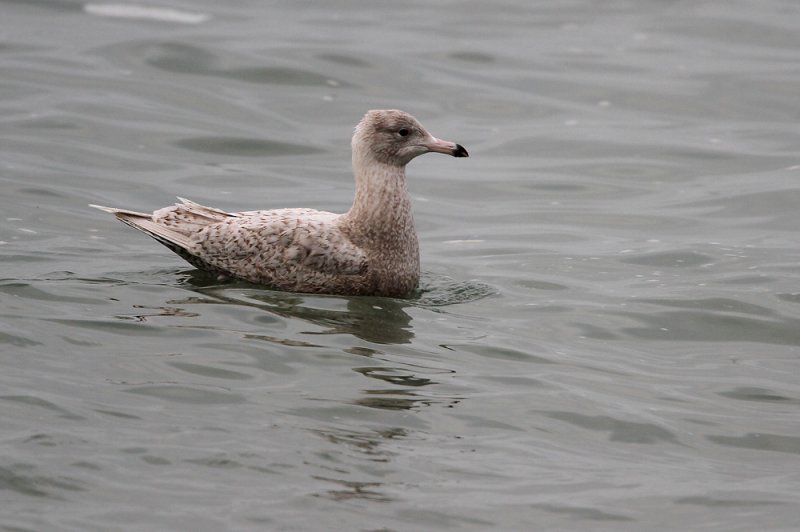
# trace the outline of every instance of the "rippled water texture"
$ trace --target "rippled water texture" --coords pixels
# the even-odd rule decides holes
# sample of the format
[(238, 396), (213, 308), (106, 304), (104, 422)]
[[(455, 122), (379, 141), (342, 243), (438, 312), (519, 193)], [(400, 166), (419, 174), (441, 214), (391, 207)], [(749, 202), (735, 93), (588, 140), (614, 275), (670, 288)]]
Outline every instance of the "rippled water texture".
[[(0, 3), (0, 183), (0, 527), (4, 530), (395, 530), (789, 531), (800, 523), (800, 184), (800, 31), (800, 6), (795, 1), (415, 2), (320, 3), (188, 0), (137, 4), (10, 0)], [(343, 212), (353, 198), (348, 146), (352, 128), (367, 108), (398, 107), (412, 112), (436, 135), (464, 144), (471, 158), (422, 157), (408, 168), (425, 272), (418, 294), (407, 300), (305, 296), (212, 281), (151, 240), (86, 205), (90, 203), (148, 210), (168, 204), (178, 195), (229, 210), (300, 206)]]

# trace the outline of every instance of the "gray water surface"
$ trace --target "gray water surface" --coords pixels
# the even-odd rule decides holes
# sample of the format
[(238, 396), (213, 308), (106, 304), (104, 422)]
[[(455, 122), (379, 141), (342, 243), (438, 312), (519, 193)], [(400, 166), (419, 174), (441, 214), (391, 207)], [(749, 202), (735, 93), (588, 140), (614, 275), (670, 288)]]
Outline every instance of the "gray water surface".
[[(348, 2), (309, 6), (291, 2), (171, 2), (128, 5), (43, 0), (1, 2), (0, 42), (0, 529), (19, 531), (195, 530), (505, 530), (712, 531), (796, 530), (800, 519), (800, 34), (800, 4), (787, 0), (712, 2)], [(300, 206), (344, 212), (353, 198), (348, 138), (367, 108), (401, 108), (415, 114), (433, 134), (466, 145), (470, 159), (424, 156), (408, 167), (425, 273), (418, 293), (408, 300), (297, 295), (208, 279), (154, 241), (87, 206), (88, 202), (148, 211), (168, 204), (178, 195), (230, 211)]]

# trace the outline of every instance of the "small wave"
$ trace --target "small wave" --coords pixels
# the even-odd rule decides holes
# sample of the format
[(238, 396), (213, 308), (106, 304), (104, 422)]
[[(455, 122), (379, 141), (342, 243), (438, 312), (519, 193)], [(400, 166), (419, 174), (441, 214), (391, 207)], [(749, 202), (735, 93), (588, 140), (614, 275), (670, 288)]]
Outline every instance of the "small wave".
[(126, 4), (90, 4), (83, 5), (84, 12), (92, 15), (115, 18), (140, 19), (186, 24), (199, 24), (207, 21), (212, 17), (204, 13), (196, 13), (161, 7)]
[(414, 302), (421, 306), (442, 306), (475, 301), (494, 294), (499, 293), (497, 289), (489, 285), (473, 281), (461, 281), (442, 275), (423, 273), (418, 290), (413, 297)]

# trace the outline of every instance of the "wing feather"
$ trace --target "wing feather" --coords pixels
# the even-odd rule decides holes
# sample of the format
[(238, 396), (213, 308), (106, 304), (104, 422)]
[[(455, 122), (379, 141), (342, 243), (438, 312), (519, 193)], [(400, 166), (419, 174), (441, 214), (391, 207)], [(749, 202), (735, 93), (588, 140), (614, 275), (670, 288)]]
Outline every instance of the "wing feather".
[(302, 209), (283, 209), (274, 211), (259, 211), (248, 213), (239, 213), (236, 217), (208, 226), (191, 237), (192, 241), (191, 252), (212, 266), (253, 282), (285, 286), (300, 282), (323, 285), (331, 282), (332, 277), (361, 275), (366, 271), (367, 263), (365, 254), (342, 233), (335, 222), (337, 214)]

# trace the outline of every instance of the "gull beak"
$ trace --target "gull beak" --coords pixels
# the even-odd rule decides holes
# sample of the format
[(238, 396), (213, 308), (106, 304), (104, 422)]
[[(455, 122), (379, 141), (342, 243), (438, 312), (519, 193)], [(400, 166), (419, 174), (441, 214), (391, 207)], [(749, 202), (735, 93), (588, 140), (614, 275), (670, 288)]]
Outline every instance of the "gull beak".
[(469, 155), (466, 149), (459, 144), (439, 139), (435, 137), (431, 137), (429, 141), (425, 143), (425, 146), (429, 151), (447, 154), (456, 157), (468, 157)]

